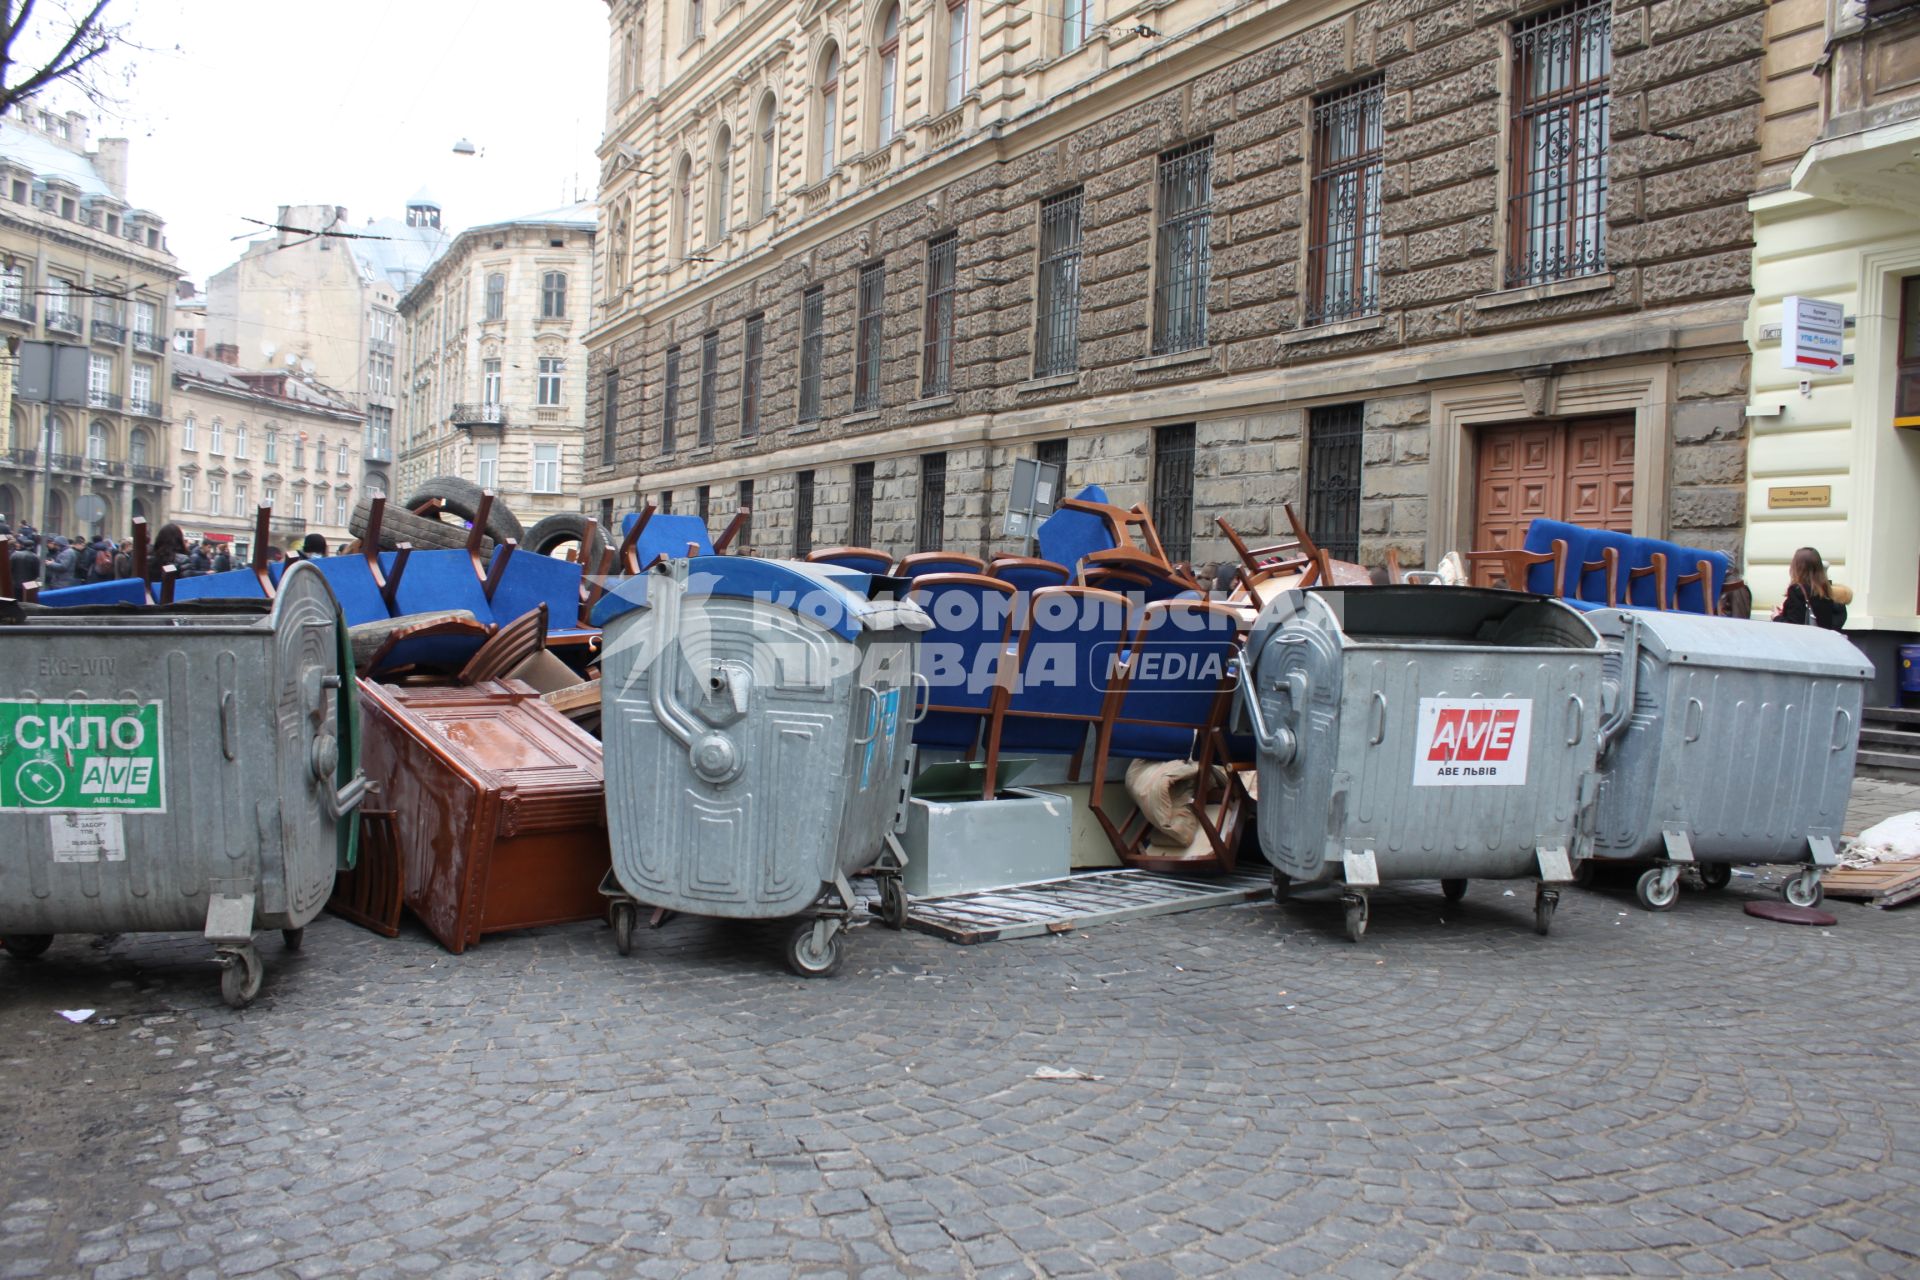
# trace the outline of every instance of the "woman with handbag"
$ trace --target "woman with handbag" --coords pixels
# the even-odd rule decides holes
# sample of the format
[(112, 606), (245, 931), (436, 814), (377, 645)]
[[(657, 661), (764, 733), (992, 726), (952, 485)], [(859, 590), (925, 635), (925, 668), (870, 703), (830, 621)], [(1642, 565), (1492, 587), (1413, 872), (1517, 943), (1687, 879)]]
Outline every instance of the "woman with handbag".
[(1831, 583), (1819, 552), (1810, 546), (1797, 550), (1790, 565), (1788, 590), (1782, 603), (1774, 615), (1774, 620), (1794, 624), (1810, 624), (1833, 630), (1843, 629), (1847, 616), (1847, 604), (1852, 598), (1852, 592), (1843, 585)]

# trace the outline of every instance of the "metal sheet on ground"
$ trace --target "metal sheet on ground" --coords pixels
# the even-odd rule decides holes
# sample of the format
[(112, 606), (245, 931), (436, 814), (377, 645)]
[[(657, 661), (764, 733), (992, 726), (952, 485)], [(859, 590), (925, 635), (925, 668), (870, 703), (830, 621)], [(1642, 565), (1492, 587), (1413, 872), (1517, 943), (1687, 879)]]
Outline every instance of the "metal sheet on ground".
[(1245, 902), (1269, 894), (1272, 884), (1266, 874), (1237, 874), (1202, 880), (1177, 877), (1136, 870), (1096, 872), (1053, 881), (936, 899), (915, 899), (909, 906), (907, 926), (963, 945), (1033, 936), (1125, 920)]

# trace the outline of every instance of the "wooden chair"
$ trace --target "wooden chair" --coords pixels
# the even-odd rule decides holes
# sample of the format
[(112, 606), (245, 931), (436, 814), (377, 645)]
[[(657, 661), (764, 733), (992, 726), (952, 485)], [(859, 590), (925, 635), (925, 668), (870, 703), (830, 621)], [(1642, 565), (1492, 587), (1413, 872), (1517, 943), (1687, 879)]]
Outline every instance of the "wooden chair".
[(930, 551), (910, 554), (901, 558), (891, 569), (892, 576), (912, 579), (923, 575), (941, 573), (984, 574), (986, 563), (978, 557), (958, 552)]
[(1463, 556), (1470, 570), (1486, 563), (1495, 566), (1509, 590), (1528, 591), (1528, 571), (1537, 565), (1551, 564), (1554, 589), (1549, 594), (1556, 596), (1563, 594), (1568, 547), (1564, 540), (1554, 539), (1551, 552), (1537, 553), (1517, 548), (1465, 552)]
[(390, 939), (399, 935), (403, 903), (403, 880), (400, 852), (393, 811), (362, 807), (359, 811), (359, 851), (355, 867), (337, 872), (327, 909), (334, 914)]
[(806, 562), (827, 564), (860, 572), (883, 575), (890, 574), (895, 559), (887, 553), (872, 548), (851, 546), (839, 546), (815, 550), (807, 555)]
[(546, 646), (548, 615), (546, 603), (542, 603), (523, 615), (503, 625), (480, 646), (456, 677), (457, 683), (471, 685), (502, 678)]

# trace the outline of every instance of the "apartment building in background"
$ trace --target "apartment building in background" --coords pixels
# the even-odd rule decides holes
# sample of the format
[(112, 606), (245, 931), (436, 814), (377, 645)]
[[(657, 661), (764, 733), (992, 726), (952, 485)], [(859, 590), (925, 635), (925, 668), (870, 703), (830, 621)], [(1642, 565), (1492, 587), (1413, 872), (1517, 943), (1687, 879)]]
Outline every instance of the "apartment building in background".
[(1745, 523), (1747, 336), (1766, 4), (1381, 0), (1244, 6), (1081, 0), (1054, 7), (958, 0), (925, 5), (613, 0), (600, 219), (601, 317), (587, 338), (593, 439), (586, 491), (604, 513), (658, 499), (752, 500), (757, 545), (784, 553), (849, 541), (892, 550), (1012, 548), (997, 520), (1016, 456), (1064, 461), (1068, 490), (1098, 482), (1116, 502), (1148, 505), (1173, 556), (1207, 562), (1227, 555), (1215, 516), (1264, 541), (1290, 501), (1335, 555), (1430, 564), (1446, 550), (1514, 545), (1533, 516), (1554, 516), (1739, 552)]
[[(84, 402), (51, 406), (12, 401), (0, 463), (0, 518), (63, 534), (101, 532), (124, 537), (135, 516), (158, 523), (168, 510), (168, 399), (171, 305), (179, 268), (166, 244), (164, 220), (129, 201), (129, 145), (125, 138), (104, 138), (90, 146), (88, 120), (78, 113), (55, 113), (30, 100), (0, 118), (0, 337), (85, 347), (88, 373)], [(79, 511), (88, 495), (102, 500), (98, 519), (84, 520)]]
[(450, 243), (438, 201), (423, 189), (407, 203), (404, 217), (372, 219), (356, 226), (344, 207), (331, 205), (281, 205), (276, 226), (249, 243), (240, 258), (208, 281), (205, 310), (205, 352), (230, 344), (248, 367), (271, 367), (315, 379), (345, 396), (368, 418), (363, 446), (364, 476), (355, 478), (371, 493), (391, 492), (394, 451), (393, 425), (398, 403), (398, 302)]
[(349, 537), (347, 525), (362, 475), (361, 450), (366, 417), (343, 396), (301, 375), (274, 368), (249, 370), (240, 367), (234, 347), (221, 345), (216, 359), (178, 353), (173, 357), (172, 518), (191, 540), (229, 545), (240, 561), (252, 555), (258, 505), (271, 504), (270, 538), (282, 548), (298, 547), (310, 532), (324, 535), (330, 548)]
[[(1920, 3), (1883, 0), (1791, 0), (1767, 7), (1766, 104), (1760, 182), (1749, 204), (1754, 222), (1753, 291), (1746, 333), (1753, 356), (1744, 511), (1750, 580), (1762, 611), (1784, 594), (1788, 566), (1797, 547), (1813, 545), (1855, 594), (1847, 629), (1884, 672), (1893, 671), (1896, 645), (1920, 641), (1920, 427), (1920, 168)], [(1781, 342), (1784, 300), (1791, 295), (1832, 304), (1844, 314), (1835, 367), (1787, 369)]]
[(527, 525), (549, 513), (579, 510), (587, 435), (586, 352), (581, 340), (592, 314), (595, 206), (581, 203), (463, 231), (398, 303), (404, 333), (397, 496), (404, 496), (433, 475), (455, 474), (496, 492)]

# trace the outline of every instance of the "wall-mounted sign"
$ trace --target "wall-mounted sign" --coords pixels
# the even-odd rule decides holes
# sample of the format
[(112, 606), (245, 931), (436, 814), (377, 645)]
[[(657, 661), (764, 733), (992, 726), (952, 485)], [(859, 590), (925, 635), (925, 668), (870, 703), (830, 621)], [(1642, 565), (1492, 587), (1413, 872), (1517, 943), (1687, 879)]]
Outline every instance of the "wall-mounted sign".
[(1767, 492), (1768, 509), (1817, 508), (1831, 507), (1831, 485), (1815, 486), (1780, 486), (1770, 487)]
[(1844, 308), (1840, 304), (1796, 296), (1788, 296), (1783, 301), (1783, 322), (1781, 332), (1782, 367), (1788, 371), (1835, 372), (1843, 363)]

